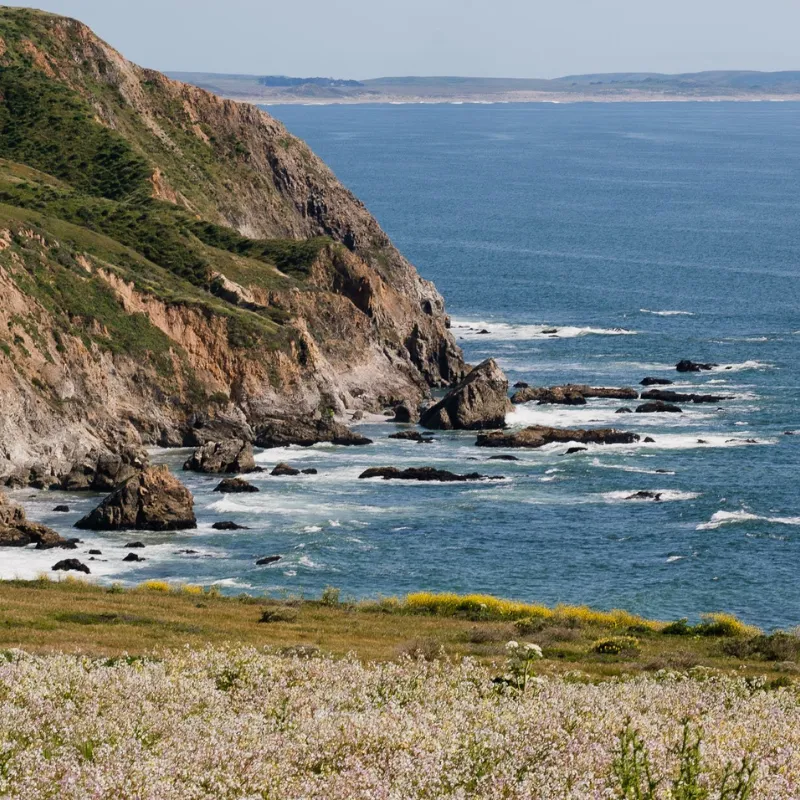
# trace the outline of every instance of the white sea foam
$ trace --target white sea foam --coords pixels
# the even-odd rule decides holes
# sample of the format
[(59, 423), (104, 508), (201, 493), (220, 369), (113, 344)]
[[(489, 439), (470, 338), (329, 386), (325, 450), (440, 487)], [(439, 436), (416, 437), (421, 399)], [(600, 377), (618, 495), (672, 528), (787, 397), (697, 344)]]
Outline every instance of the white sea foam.
[(639, 312), (643, 313), (666, 317), (677, 316), (694, 316), (693, 312), (682, 311), (678, 310), (653, 310), (641, 308)]
[(685, 559), (685, 556), (679, 555), (671, 555), (666, 559), (666, 563), (672, 563)]
[(452, 322), (452, 329), (455, 334), (467, 338), (494, 340), (531, 340), (557, 338), (572, 338), (589, 335), (633, 335), (638, 332), (622, 328), (609, 328), (569, 326), (496, 323), (491, 323), (484, 321), (475, 322), (461, 320)]
[(617, 464), (603, 463), (600, 458), (595, 458), (590, 462), (592, 466), (600, 468), (613, 469), (630, 473), (647, 474), (661, 474), (673, 476), (677, 473), (673, 471), (650, 469)]
[(755, 360), (748, 360), (744, 362), (727, 364), (722, 364), (713, 368), (712, 372), (721, 372), (725, 371), (730, 372), (736, 372), (752, 370), (764, 370), (772, 368), (775, 365), (768, 363)]
[(731, 512), (727, 511), (718, 511), (713, 514), (710, 521), (697, 526), (696, 530), (711, 530), (716, 529), (724, 525), (746, 522), (762, 522), (794, 526), (800, 525), (800, 517), (771, 517), (758, 515), (742, 509), (740, 510)]
[(608, 502), (659, 502), (682, 501), (695, 499), (701, 495), (699, 493), (693, 492), (674, 490), (665, 490), (659, 489), (647, 490), (661, 496), (658, 501), (654, 499), (642, 497), (635, 497), (636, 493), (642, 490), (635, 489), (631, 490), (606, 492), (601, 495), (603, 499)]

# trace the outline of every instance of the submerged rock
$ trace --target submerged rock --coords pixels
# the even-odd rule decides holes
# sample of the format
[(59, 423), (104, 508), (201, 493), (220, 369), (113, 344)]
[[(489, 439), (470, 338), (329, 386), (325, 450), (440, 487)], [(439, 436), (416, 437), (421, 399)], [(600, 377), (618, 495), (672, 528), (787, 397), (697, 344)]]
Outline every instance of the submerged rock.
[(317, 475), (319, 471), (315, 468), (307, 468), (301, 470), (301, 473), (305, 475)]
[(91, 574), (90, 568), (77, 559), (67, 559), (57, 562), (51, 569), (51, 571), (77, 571), (86, 574)]
[(57, 506), (53, 508), (53, 512), (56, 513), (68, 513), (71, 511), (70, 510), (69, 506), (65, 505), (57, 505)]
[(673, 381), (667, 379), (654, 377), (646, 377), (639, 383), (643, 386), (664, 385), (671, 385)]
[(388, 439), (413, 441), (419, 443), (427, 443), (435, 441), (431, 436), (431, 434), (424, 434), (417, 431), (403, 431), (401, 432), (389, 435)]
[(461, 429), (468, 430), (478, 430), (505, 427), (505, 416), (512, 409), (508, 397), (508, 379), (493, 359), (487, 359), (475, 368), (452, 390), (439, 402), (432, 406), (423, 413), (420, 422), (424, 427), (443, 430)]
[(491, 432), (479, 435), (475, 445), (482, 447), (538, 448), (554, 442), (565, 443), (571, 442), (603, 444), (630, 444), (640, 440), (638, 434), (611, 429), (594, 429), (590, 430), (576, 429), (562, 429), (543, 426), (532, 426), (513, 433)]
[(221, 531), (225, 531), (248, 530), (246, 526), (239, 525), (231, 521), (220, 521), (222, 522), (217, 522), (212, 525), (212, 529)]
[(196, 528), (197, 524), (193, 509), (193, 498), (189, 490), (174, 477), (166, 466), (150, 467), (127, 481), (116, 491), (107, 497), (97, 508), (76, 523), (76, 528), (99, 530), (121, 530), (130, 529), (168, 531)]
[(488, 458), (488, 460), (495, 460), (502, 461), (515, 462), (521, 460), (517, 457), (512, 455), (493, 455)]
[(129, 553), (124, 557), (123, 562), (143, 562), (147, 560), (135, 553)]
[(264, 422), (257, 430), (255, 444), (260, 447), (271, 448), (295, 445), (306, 447), (322, 442), (329, 442), (337, 445), (350, 446), (361, 446), (373, 444), (371, 440), (351, 430), (344, 425), (332, 419), (296, 419), (274, 418)]
[[(404, 470), (393, 467), (384, 467), (382, 468), (371, 468), (360, 474), (359, 479), (380, 478), (387, 480), (414, 480), (421, 481), (454, 482), (475, 481), (484, 479), (488, 477), (477, 473), (457, 474), (451, 472), (430, 467), (409, 468)], [(503, 479), (498, 477), (492, 479)]]
[(73, 549), (77, 547), (76, 540), (66, 540), (55, 531), (43, 525), (28, 521), (24, 509), (20, 506), (9, 501), (5, 495), (0, 491), (0, 547), (25, 547), (34, 543), (39, 550), (56, 548)]
[(255, 463), (252, 444), (240, 439), (231, 439), (220, 442), (211, 442), (196, 449), (191, 458), (186, 461), (183, 466), (184, 470), (204, 473), (217, 474), (222, 473), (237, 474), (253, 472), (258, 469)]
[(620, 414), (629, 413), (633, 413), (631, 408), (626, 407), (622, 407), (618, 409), (617, 409), (615, 413)]
[(271, 564), (282, 560), (281, 556), (274, 555), (262, 558), (256, 561), (256, 566), (262, 566)]
[(145, 548), (145, 544), (141, 542), (135, 541), (137, 542), (132, 542), (125, 545), (125, 548), (130, 549), (141, 549)]
[(682, 413), (682, 409), (680, 407), (660, 401), (652, 401), (639, 406), (635, 409), (636, 413)]
[(676, 365), (676, 370), (683, 373), (692, 372), (708, 371), (720, 365), (713, 363), (705, 363), (695, 362), (685, 359), (680, 361)]
[(588, 448), (584, 447), (576, 447), (578, 446), (569, 448), (564, 455), (569, 455), (588, 451)]
[(674, 403), (685, 402), (691, 402), (696, 404), (707, 403), (716, 403), (733, 398), (725, 396), (707, 394), (687, 393), (681, 393), (670, 390), (649, 390), (641, 394), (641, 399), (648, 400), (657, 400)]
[(627, 500), (648, 500), (661, 501), (662, 495), (663, 493), (643, 490), (645, 491), (638, 491), (625, 498)]
[(225, 493), (256, 493), (260, 491), (257, 487), (240, 478), (227, 478), (215, 487), (214, 492)]

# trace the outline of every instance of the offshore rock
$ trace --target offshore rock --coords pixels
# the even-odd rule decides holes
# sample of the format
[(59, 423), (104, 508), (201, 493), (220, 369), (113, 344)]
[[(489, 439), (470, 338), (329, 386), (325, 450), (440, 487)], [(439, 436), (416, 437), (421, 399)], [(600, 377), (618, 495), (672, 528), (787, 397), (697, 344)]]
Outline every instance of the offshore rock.
[(676, 366), (676, 370), (683, 373), (690, 372), (708, 371), (720, 365), (714, 363), (705, 363), (695, 362), (684, 359), (679, 362)]
[(66, 491), (90, 490), (95, 491), (110, 491), (117, 488), (130, 478), (136, 475), (149, 465), (149, 456), (143, 449), (131, 446), (125, 446), (117, 453), (92, 451), (84, 458), (73, 464), (72, 469), (61, 482), (60, 488)]
[(591, 387), (587, 385), (568, 384), (548, 388), (526, 387), (516, 392), (511, 399), (513, 404), (519, 404), (536, 401), (540, 404), (584, 405), (589, 398), (637, 399), (639, 395), (634, 388)]
[(639, 383), (643, 386), (664, 385), (670, 385), (674, 382), (667, 379), (652, 377), (646, 377)]
[(575, 442), (586, 444), (629, 444), (637, 442), (640, 438), (637, 434), (611, 429), (562, 429), (543, 426), (532, 426), (516, 432), (507, 434), (497, 431), (481, 434), (477, 438), (476, 445), (480, 447), (505, 448), (538, 448), (554, 442), (562, 443)]
[(226, 478), (213, 490), (214, 492), (225, 493), (256, 493), (260, 491), (257, 487), (240, 478)]
[(362, 473), (359, 477), (360, 479), (379, 478), (386, 480), (408, 480), (446, 482), (461, 482), (482, 480), (488, 477), (477, 473), (457, 474), (451, 472), (430, 467), (409, 468), (404, 470), (393, 467), (384, 467), (382, 468), (371, 468)]
[(691, 402), (696, 404), (709, 403), (716, 403), (733, 398), (725, 396), (707, 394), (687, 393), (681, 393), (669, 390), (649, 390), (641, 394), (641, 399), (646, 400), (657, 400), (674, 403), (683, 402)]
[(205, 473), (217, 474), (221, 473), (238, 474), (252, 472), (257, 470), (253, 454), (253, 447), (249, 442), (239, 439), (231, 439), (220, 442), (210, 442), (204, 446), (198, 448), (190, 458), (183, 465), (183, 470)]
[(50, 549), (54, 548), (73, 549), (77, 546), (74, 541), (64, 539), (55, 531), (43, 525), (28, 521), (24, 510), (21, 506), (11, 503), (4, 494), (0, 491), (0, 547), (25, 547), (32, 544), (36, 544), (36, 549)]
[(337, 445), (352, 446), (361, 446), (373, 444), (371, 440), (351, 430), (344, 425), (332, 419), (326, 418), (316, 420), (308, 419), (274, 418), (265, 422), (257, 429), (255, 442), (258, 447), (272, 448), (296, 445), (307, 447), (323, 442), (329, 442)]
[(475, 430), (505, 427), (505, 416), (512, 409), (508, 397), (508, 379), (493, 359), (487, 359), (471, 371), (445, 398), (428, 409), (423, 413), (420, 422), (424, 427), (435, 429), (450, 430), (454, 429)]
[(171, 474), (166, 466), (150, 467), (137, 476), (130, 479), (121, 487), (105, 499), (96, 509), (75, 524), (79, 529), (105, 530), (124, 530), (128, 529), (168, 531), (196, 528), (197, 524), (193, 509), (193, 499), (191, 493)]
[(635, 409), (636, 413), (682, 413), (682, 409), (680, 407), (660, 401), (652, 401), (639, 406)]

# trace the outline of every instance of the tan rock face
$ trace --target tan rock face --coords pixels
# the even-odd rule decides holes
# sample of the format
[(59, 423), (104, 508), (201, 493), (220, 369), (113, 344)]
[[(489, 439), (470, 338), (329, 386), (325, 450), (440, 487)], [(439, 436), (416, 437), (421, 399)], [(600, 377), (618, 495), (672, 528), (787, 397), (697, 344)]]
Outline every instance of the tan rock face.
[(56, 532), (46, 526), (28, 521), (25, 512), (22, 507), (11, 503), (4, 494), (0, 491), (0, 547), (23, 547), (33, 544), (39, 549), (51, 549), (57, 547), (74, 547)]
[(79, 529), (102, 530), (127, 530), (132, 529), (162, 531), (172, 531), (197, 527), (193, 508), (192, 494), (171, 474), (166, 466), (151, 467), (128, 481), (119, 489), (110, 495), (93, 511), (75, 524)]

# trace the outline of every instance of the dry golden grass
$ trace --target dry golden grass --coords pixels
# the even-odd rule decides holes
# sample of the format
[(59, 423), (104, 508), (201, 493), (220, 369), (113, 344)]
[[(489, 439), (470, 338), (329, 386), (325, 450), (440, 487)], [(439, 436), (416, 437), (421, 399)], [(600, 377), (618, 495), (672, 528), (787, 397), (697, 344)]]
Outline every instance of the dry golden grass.
[[(720, 624), (721, 635), (666, 635), (660, 632), (664, 626), (623, 612), (599, 612), (581, 607), (546, 608), (479, 595), (465, 596), (418, 593), (405, 599), (356, 604), (272, 600), (245, 596), (230, 598), (198, 588), (150, 581), (133, 590), (100, 587), (72, 578), (57, 582), (45, 579), (29, 582), (0, 582), (0, 649), (20, 648), (32, 652), (62, 651), (104, 656), (149, 653), (182, 647), (238, 643), (279, 648), (314, 648), (339, 656), (352, 652), (364, 660), (390, 660), (404, 653), (435, 657), (443, 652), (451, 656), (471, 656), (485, 662), (501, 662), (507, 640), (516, 639), (541, 643), (545, 657), (540, 666), (542, 673), (580, 670), (596, 677), (662, 669), (687, 670), (697, 665), (753, 674), (787, 675), (800, 670), (795, 662), (769, 662), (758, 647), (731, 648), (730, 641), (757, 641), (759, 632), (732, 618), (715, 614), (706, 621)], [(604, 637), (633, 635), (638, 641), (637, 650), (610, 656), (595, 652), (596, 642)], [(747, 652), (747, 658), (733, 657), (731, 652)]]

